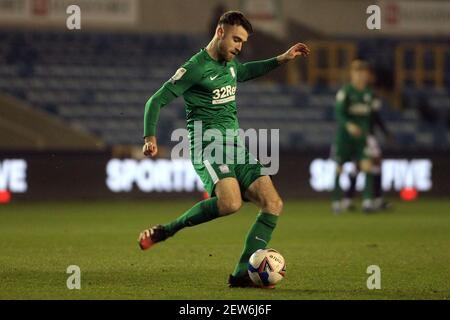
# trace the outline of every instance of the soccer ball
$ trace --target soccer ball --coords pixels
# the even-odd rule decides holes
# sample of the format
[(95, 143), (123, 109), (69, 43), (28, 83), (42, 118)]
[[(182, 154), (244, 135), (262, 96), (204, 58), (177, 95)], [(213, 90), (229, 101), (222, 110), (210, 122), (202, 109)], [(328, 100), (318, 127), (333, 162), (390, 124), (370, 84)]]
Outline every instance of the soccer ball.
[(256, 285), (263, 287), (272, 287), (283, 279), (285, 275), (286, 269), (285, 259), (283, 257), (279, 252), (273, 249), (260, 249), (253, 253), (249, 260), (248, 268), (248, 272), (251, 279)]

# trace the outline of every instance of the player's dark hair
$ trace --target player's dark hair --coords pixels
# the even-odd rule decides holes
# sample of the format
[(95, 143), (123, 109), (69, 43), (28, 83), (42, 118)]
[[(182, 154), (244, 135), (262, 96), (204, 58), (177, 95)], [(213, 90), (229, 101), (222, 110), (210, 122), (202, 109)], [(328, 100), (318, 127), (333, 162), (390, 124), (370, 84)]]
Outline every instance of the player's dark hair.
[(220, 18), (218, 23), (219, 25), (224, 24), (232, 26), (237, 25), (237, 26), (241, 26), (246, 30), (249, 35), (253, 33), (253, 28), (249, 20), (245, 17), (243, 13), (238, 11), (228, 11), (223, 14)]
[(350, 67), (351, 70), (366, 70), (371, 71), (371, 65), (368, 61), (361, 59), (356, 59), (351, 62)]

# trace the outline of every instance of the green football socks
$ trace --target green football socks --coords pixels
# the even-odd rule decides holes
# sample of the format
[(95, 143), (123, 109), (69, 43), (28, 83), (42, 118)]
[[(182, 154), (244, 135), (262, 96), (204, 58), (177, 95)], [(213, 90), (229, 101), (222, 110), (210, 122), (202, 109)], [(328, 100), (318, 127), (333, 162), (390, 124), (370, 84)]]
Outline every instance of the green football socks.
[(259, 213), (255, 222), (247, 234), (243, 252), (237, 265), (232, 275), (235, 277), (241, 277), (247, 274), (248, 262), (250, 257), (253, 253), (259, 249), (264, 249), (268, 244), (271, 238), (274, 229), (277, 223), (278, 216), (271, 214), (263, 212)]
[(342, 189), (340, 185), (340, 173), (336, 173), (334, 183), (333, 197), (333, 201), (339, 201), (342, 199), (343, 193)]
[(168, 236), (173, 236), (177, 232), (183, 228), (197, 225), (214, 219), (219, 217), (219, 212), (217, 204), (217, 197), (212, 197), (195, 204), (194, 206), (172, 222), (163, 226)]
[(374, 175), (371, 173), (366, 173), (364, 190), (363, 191), (363, 199), (365, 200), (369, 200), (373, 199), (373, 183)]

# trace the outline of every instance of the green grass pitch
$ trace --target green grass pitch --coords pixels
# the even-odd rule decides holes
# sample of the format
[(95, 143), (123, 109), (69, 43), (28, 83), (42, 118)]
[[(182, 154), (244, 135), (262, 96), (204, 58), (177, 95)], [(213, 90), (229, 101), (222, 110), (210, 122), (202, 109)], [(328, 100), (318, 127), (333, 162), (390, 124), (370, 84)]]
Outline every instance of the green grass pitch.
[[(168, 222), (193, 204), (193, 201), (163, 202), (149, 201), (97, 202), (16, 203), (0, 206), (0, 299), (322, 299), (450, 299), (450, 201), (422, 199), (411, 203), (394, 202), (395, 212), (367, 215), (356, 212), (335, 216), (331, 213), (329, 201), (286, 201), (284, 212), (274, 233), (271, 246), (281, 252), (287, 261), (287, 276), (275, 290), (249, 289), (229, 289), (225, 283), (239, 256), (246, 232), (255, 218), (257, 208), (247, 203), (238, 214), (183, 230), (174, 237), (144, 252), (138, 249), (137, 238), (140, 231), (149, 225)], [(81, 269), (81, 290), (69, 290), (66, 286), (67, 275), (66, 270), (69, 265), (78, 265)], [(366, 283), (369, 276), (366, 272), (368, 265), (378, 265), (381, 269), (381, 290), (367, 290)]]

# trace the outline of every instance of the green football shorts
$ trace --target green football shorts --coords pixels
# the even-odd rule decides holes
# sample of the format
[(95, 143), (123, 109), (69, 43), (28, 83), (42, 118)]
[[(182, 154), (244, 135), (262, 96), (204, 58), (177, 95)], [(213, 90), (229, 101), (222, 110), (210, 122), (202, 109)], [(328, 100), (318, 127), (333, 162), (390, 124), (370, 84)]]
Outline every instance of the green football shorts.
[[(236, 145), (226, 146), (226, 152), (224, 152), (225, 148), (216, 147), (216, 152), (212, 152), (211, 156), (205, 154), (205, 149), (202, 150), (203, 158), (195, 160), (191, 158), (194, 168), (201, 179), (207, 192), (211, 196), (215, 196), (215, 186), (219, 180), (229, 177), (233, 177), (236, 178), (239, 184), (241, 192), (241, 196), (244, 201), (248, 201), (244, 196), (246, 191), (253, 182), (260, 177), (266, 175), (261, 172), (263, 166), (244, 146)], [(217, 153), (220, 157), (215, 157)]]
[(338, 140), (333, 144), (331, 154), (331, 158), (334, 159), (340, 166), (346, 162), (355, 161), (360, 161), (369, 158), (366, 148), (366, 138), (362, 139), (352, 139)]

